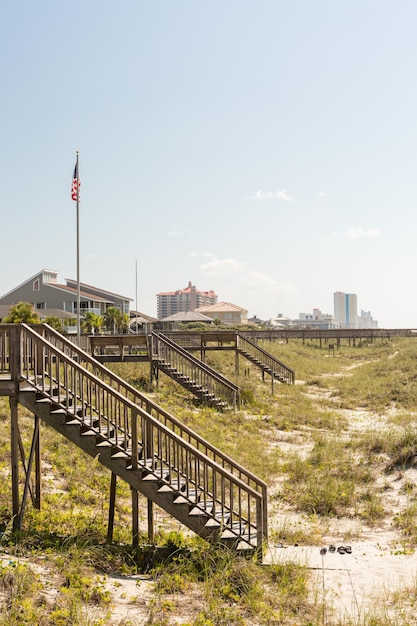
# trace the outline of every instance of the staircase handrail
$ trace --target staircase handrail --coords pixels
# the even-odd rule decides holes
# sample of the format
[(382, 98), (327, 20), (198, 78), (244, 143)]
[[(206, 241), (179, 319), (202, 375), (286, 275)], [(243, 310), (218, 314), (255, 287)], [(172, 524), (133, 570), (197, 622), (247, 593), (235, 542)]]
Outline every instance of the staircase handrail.
[[(29, 326), (22, 324), (20, 328), (20, 347), (19, 378), (25, 380), (36, 389), (52, 397), (52, 390), (57, 387), (66, 394), (66, 399), (81, 404), (82, 412), (88, 407), (91, 414), (80, 420), (88, 426), (103, 430), (103, 434), (115, 426), (116, 444), (123, 450), (132, 448), (131, 458), (133, 468), (138, 467), (139, 433), (141, 433), (146, 458), (151, 455), (150, 471), (156, 470), (156, 459), (170, 469), (170, 474), (166, 481), (173, 489), (180, 488), (180, 477), (187, 477), (187, 492), (190, 483), (202, 491), (204, 485), (203, 499), (213, 498), (213, 511), (207, 514), (215, 519), (216, 510), (227, 511), (241, 527), (244, 519), (257, 534), (257, 545), (259, 549), (267, 535), (266, 493), (261, 493), (196, 448), (132, 401), (113, 388), (51, 343)], [(94, 424), (93, 413), (99, 419), (98, 426)], [(97, 407), (92, 405), (98, 393)], [(224, 504), (228, 493), (229, 503)], [(211, 491), (206, 489), (206, 485), (211, 485)], [(244, 493), (247, 499), (246, 505), (242, 504), (245, 499)], [(224, 480), (229, 484), (226, 490)], [(171, 463), (172, 458), (176, 466)]]
[(29, 327), (39, 334), (46, 332), (46, 340), (52, 344), (57, 343), (57, 347), (64, 353), (69, 352), (70, 358), (75, 359), (89, 367), (93, 373), (111, 387), (117, 390), (142, 408), (145, 408), (146, 412), (175, 432), (182, 438), (187, 439), (189, 443), (233, 474), (238, 476), (266, 497), (267, 489), (266, 482), (242, 466), (229, 456), (225, 454), (162, 407), (128, 383), (90, 355), (81, 349), (77, 345), (47, 324), (37, 324)]
[(213, 369), (161, 332), (153, 332), (151, 336), (152, 346), (151, 354), (153, 360), (155, 357), (160, 358), (161, 353), (160, 344), (172, 354), (179, 356), (182, 360), (182, 365), (194, 367), (193, 372), (198, 371), (201, 376), (200, 380), (209, 391), (213, 391), (222, 397), (226, 397), (229, 403), (234, 407), (240, 404), (240, 387)]
[(237, 343), (238, 349), (248, 352), (252, 356), (258, 359), (261, 363), (269, 368), (274, 374), (278, 374), (282, 376), (286, 382), (293, 384), (295, 379), (295, 374), (294, 370), (272, 355), (242, 333), (238, 332), (237, 335)]
[(208, 372), (214, 378), (220, 381), (230, 388), (234, 390), (239, 390), (239, 386), (231, 381), (227, 378), (215, 370), (199, 359), (195, 357), (180, 345), (178, 344), (166, 335), (160, 332), (154, 332), (151, 334), (159, 337), (157, 338), (162, 338), (165, 343), (176, 350), (179, 353), (195, 364), (203, 370)]
[(163, 334), (172, 340), (178, 345), (187, 350), (187, 351), (191, 349), (196, 350), (200, 350), (201, 346), (201, 342), (197, 341), (189, 332), (185, 331), (165, 331)]

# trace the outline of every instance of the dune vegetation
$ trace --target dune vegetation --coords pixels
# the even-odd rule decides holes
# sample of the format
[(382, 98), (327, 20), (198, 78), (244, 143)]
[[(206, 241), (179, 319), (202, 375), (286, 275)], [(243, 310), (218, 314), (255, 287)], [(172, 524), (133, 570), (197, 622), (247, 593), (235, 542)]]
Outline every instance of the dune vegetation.
[[(131, 545), (129, 486), (118, 480), (113, 544), (106, 543), (110, 472), (48, 427), (42, 426), (42, 506), (40, 512), (28, 504), (20, 532), (11, 531), (10, 417), (7, 397), (0, 400), (0, 619), (0, 625), (95, 626), (111, 624), (168, 626), (178, 624), (209, 626), (281, 624), (303, 626), (416, 624), (412, 609), (417, 599), (417, 585), (376, 603), (365, 613), (342, 617), (335, 606), (327, 604), (308, 567), (289, 562), (263, 565), (235, 556), (231, 551), (204, 543), (158, 509), (155, 514), (156, 540), (150, 545), (147, 535), (146, 500), (140, 499), (141, 544), (135, 550)], [(394, 551), (411, 554), (417, 546), (417, 340), (397, 338), (341, 345), (333, 354), (316, 342), (262, 342), (262, 346), (296, 371), (296, 384), (291, 386), (263, 381), (256, 367), (246, 364), (236, 376), (232, 352), (210, 352), (207, 363), (238, 383), (242, 390), (241, 410), (221, 412), (198, 405), (190, 395), (168, 378), (161, 375), (158, 386), (148, 383), (148, 365), (112, 364), (114, 370), (196, 431), (265, 480), (269, 487), (270, 544), (277, 545), (322, 546), (336, 541), (353, 543), (366, 533), (388, 528)], [(23, 444), (28, 456), (34, 417), (20, 409), (20, 426)], [(131, 586), (123, 592), (127, 580)]]

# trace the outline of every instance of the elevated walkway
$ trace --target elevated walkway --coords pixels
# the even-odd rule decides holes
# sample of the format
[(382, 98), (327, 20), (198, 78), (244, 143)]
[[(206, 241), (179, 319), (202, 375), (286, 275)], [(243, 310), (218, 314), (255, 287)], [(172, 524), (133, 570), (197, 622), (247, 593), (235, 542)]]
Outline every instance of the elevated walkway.
[(235, 409), (240, 406), (240, 387), (217, 372), (164, 334), (159, 332), (151, 335), (151, 351), (152, 371), (157, 377), (159, 370), (163, 372), (196, 396), (204, 403), (219, 409), (231, 408)]
[[(264, 482), (189, 429), (178, 420), (47, 325), (0, 325), (0, 395), (10, 396), (11, 417), (12, 495), (15, 525), (21, 523), (30, 481), (30, 469), (39, 447), (39, 422), (45, 422), (111, 471), (114, 477), (120, 477), (131, 486), (133, 494), (142, 493), (150, 505), (155, 503), (204, 539), (223, 543), (244, 554), (256, 553), (261, 560), (263, 545), (267, 538), (267, 487)], [(19, 442), (18, 407), (20, 403), (35, 415), (35, 425), (30, 457), (27, 464), (25, 489), (20, 499), (18, 472), (18, 456)], [(138, 514), (132, 498), (132, 516), (133, 538), (138, 534)], [(35, 482), (40, 483), (40, 468)]]
[(293, 370), (261, 347), (253, 340), (241, 333), (237, 333), (237, 349), (238, 353), (262, 370), (262, 378), (264, 379), (266, 373), (274, 379), (282, 383), (294, 384), (295, 374)]
[[(90, 337), (91, 350), (94, 357), (101, 362), (123, 361), (127, 362), (142, 361), (151, 361), (151, 379), (158, 378), (161, 371), (183, 386), (201, 401), (217, 408), (235, 408), (240, 406), (240, 390), (238, 386), (205, 364), (206, 353), (210, 351), (234, 351), (236, 355), (235, 372), (239, 372), (239, 356), (248, 360), (261, 370), (263, 381), (266, 374), (271, 376), (273, 380), (283, 383), (293, 384), (295, 379), (295, 371), (257, 344), (257, 340), (264, 338), (261, 331), (257, 334), (223, 330), (221, 331), (189, 332), (174, 331), (163, 333), (159, 331), (146, 335), (126, 335), (94, 336)], [(192, 355), (199, 351), (199, 359)]]
[(261, 370), (263, 381), (265, 378), (265, 374), (269, 375), (275, 380), (282, 383), (294, 384), (295, 378), (295, 371), (257, 344), (255, 336), (236, 331), (224, 331), (210, 332), (201, 333), (185, 332), (173, 332), (165, 334), (175, 345), (180, 346), (185, 350), (189, 352), (200, 352), (200, 357), (203, 362), (207, 351), (218, 350), (222, 351), (229, 350), (233, 350), (236, 355), (236, 373), (239, 373), (239, 355), (249, 361)]
[(150, 362), (150, 378), (159, 381), (159, 372), (162, 372), (178, 383), (203, 403), (218, 409), (237, 409), (240, 405), (240, 388), (231, 381), (197, 358), (168, 336), (160, 332), (154, 332), (147, 335), (98, 335), (90, 337), (91, 352), (95, 359), (101, 362)]

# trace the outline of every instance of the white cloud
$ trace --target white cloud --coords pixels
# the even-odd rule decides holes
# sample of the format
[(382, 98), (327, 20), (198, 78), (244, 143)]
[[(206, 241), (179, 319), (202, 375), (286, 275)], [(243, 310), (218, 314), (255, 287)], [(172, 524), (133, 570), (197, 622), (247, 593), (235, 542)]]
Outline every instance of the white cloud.
[(294, 198), (288, 194), (285, 188), (275, 192), (264, 192), (260, 190), (256, 191), (255, 195), (250, 198), (252, 199), (261, 200), (276, 199), (280, 199), (293, 202)]
[(244, 262), (240, 262), (230, 258), (220, 259), (213, 257), (211, 260), (201, 266), (201, 268), (206, 274), (211, 275), (220, 275), (234, 273), (241, 273), (247, 267), (247, 263)]
[(325, 197), (326, 194), (324, 193), (326, 192), (320, 191), (317, 194), (317, 198), (320, 198)]
[(245, 290), (255, 292), (261, 292), (265, 291), (269, 294), (273, 293), (276, 294), (287, 295), (295, 293), (296, 289), (291, 285), (287, 283), (277, 283), (274, 278), (261, 272), (253, 270), (251, 270), (243, 275), (243, 284), (242, 286)]
[(195, 258), (199, 257), (208, 258), (212, 258), (215, 256), (214, 253), (208, 252), (205, 253), (203, 252), (194, 251), (189, 254), (190, 259), (191, 258)]
[(351, 239), (355, 239), (365, 237), (378, 237), (382, 235), (382, 233), (379, 229), (375, 228), (365, 229), (361, 227), (351, 227), (346, 233), (347, 238)]
[[(295, 293), (295, 288), (291, 285), (287, 283), (277, 283), (273, 277), (258, 271), (249, 269), (249, 263), (230, 258), (226, 258), (220, 259), (214, 256), (210, 261), (200, 266), (200, 269), (208, 275), (213, 276), (224, 276), (231, 277), (233, 274), (234, 287), (238, 287), (238, 291), (249, 292), (257, 296), (265, 294), (278, 294), (287, 295)], [(233, 291), (233, 286), (228, 287)]]
[(382, 231), (377, 228), (373, 228), (365, 229), (362, 227), (352, 227), (343, 233), (336, 233), (334, 232), (331, 234), (332, 238), (359, 239), (357, 238), (373, 238), (382, 236)]
[(184, 228), (185, 229), (170, 231), (168, 234), (169, 237), (174, 237), (186, 235), (191, 235), (192, 233), (192, 231), (190, 229)]

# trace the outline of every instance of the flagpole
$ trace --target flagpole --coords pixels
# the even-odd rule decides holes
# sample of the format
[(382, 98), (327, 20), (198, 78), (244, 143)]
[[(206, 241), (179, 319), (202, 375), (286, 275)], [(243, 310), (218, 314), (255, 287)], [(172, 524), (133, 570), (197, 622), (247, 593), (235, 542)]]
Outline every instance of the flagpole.
[(136, 295), (135, 293), (136, 301), (136, 335), (138, 332), (138, 279), (137, 262), (137, 258), (136, 260), (136, 278), (135, 276), (136, 282)]
[(77, 342), (79, 348), (81, 341), (80, 312), (80, 260), (79, 223), (79, 183), (80, 179), (79, 172), (79, 152), (77, 149), (76, 154), (76, 163), (77, 185), (76, 208), (76, 244), (77, 266)]

